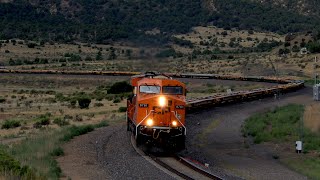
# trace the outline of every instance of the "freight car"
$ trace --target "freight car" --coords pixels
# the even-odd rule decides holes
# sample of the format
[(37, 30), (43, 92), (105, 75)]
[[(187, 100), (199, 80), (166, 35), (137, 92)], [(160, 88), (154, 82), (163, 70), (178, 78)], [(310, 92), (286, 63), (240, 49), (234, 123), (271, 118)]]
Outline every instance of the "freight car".
[(131, 84), (133, 88), (133, 95), (127, 99), (127, 130), (132, 132), (135, 137), (136, 143), (138, 146), (142, 144), (149, 144), (153, 146), (157, 146), (179, 150), (184, 149), (186, 133), (185, 120), (186, 94), (186, 88), (185, 84), (168, 76), (151, 72), (149, 72), (142, 75), (133, 76), (131, 79)]

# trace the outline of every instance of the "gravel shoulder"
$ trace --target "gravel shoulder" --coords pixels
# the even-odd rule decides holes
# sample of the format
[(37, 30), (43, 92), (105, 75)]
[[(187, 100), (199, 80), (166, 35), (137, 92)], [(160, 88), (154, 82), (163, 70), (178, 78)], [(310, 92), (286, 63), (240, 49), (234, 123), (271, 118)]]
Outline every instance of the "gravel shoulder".
[(65, 156), (58, 158), (59, 165), (63, 171), (65, 178), (78, 179), (174, 179), (150, 163), (137, 153), (131, 145), (130, 140), (130, 134), (126, 132), (125, 124), (120, 125), (115, 125), (98, 129), (92, 132), (75, 138), (64, 146)]
[[(281, 96), (281, 100), (275, 100), (271, 98), (220, 107), (188, 115), (187, 120), (189, 131), (187, 139), (187, 145), (188, 149), (184, 152), (185, 155), (190, 156), (202, 162), (211, 164), (213, 170), (226, 174), (246, 179), (305, 179), (307, 178), (289, 169), (273, 158), (274, 152), (272, 148), (262, 144), (258, 145), (245, 141), (241, 134), (241, 127), (245, 120), (253, 114), (265, 112), (277, 106), (283, 106), (291, 103), (308, 104), (312, 102), (312, 88), (306, 88), (296, 92)], [(250, 148), (246, 147), (244, 143), (250, 143)], [(227, 177), (225, 179), (234, 179)]]

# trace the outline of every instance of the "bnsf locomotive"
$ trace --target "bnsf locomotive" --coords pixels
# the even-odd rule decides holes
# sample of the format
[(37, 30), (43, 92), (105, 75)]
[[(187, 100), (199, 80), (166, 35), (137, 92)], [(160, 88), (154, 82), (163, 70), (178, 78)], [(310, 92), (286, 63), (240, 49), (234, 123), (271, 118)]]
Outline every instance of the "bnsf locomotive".
[(186, 131), (185, 122), (186, 92), (186, 88), (185, 84), (177, 80), (175, 80), (165, 75), (153, 73), (145, 73), (147, 74), (134, 76), (131, 79), (131, 84), (133, 87), (133, 94), (127, 101), (127, 130), (132, 132), (134, 134), (137, 145), (146, 144), (159, 145), (163, 147), (173, 147), (179, 149), (183, 149), (185, 144)]

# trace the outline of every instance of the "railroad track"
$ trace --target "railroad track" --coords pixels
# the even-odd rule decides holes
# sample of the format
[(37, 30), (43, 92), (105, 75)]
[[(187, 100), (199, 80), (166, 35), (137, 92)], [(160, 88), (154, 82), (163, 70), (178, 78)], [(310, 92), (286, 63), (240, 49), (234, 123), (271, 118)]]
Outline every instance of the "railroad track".
[(164, 172), (176, 179), (185, 179), (189, 180), (198, 179), (204, 179), (202, 180), (208, 179), (221, 180), (222, 178), (210, 172), (208, 168), (204, 166), (200, 167), (199, 165), (196, 165), (183, 157), (176, 154), (172, 154), (168, 155), (168, 154), (158, 156), (148, 152), (144, 151), (143, 151), (136, 146), (135, 141), (133, 136), (131, 136), (131, 143), (133, 147), (138, 154), (143, 157), (152, 164), (163, 171)]
[[(207, 74), (200, 74), (184, 73), (180, 74), (174, 73), (166, 73), (166, 75), (176, 78), (210, 79), (229, 80), (248, 81), (276, 83), (279, 85), (271, 87), (255, 89), (246, 91), (242, 91), (234, 92), (227, 94), (218, 94), (211, 96), (187, 100), (187, 105), (186, 109), (190, 112), (209, 107), (218, 106), (225, 104), (235, 103), (240, 102), (263, 98), (277, 95), (280, 93), (286, 93), (294, 91), (304, 87), (304, 81), (297, 80), (293, 80), (282, 78), (269, 77), (257, 76), (239, 76), (229, 75)], [(28, 70), (6, 69), (0, 69), (0, 73), (41, 74), (53, 74), (76, 75), (93, 75), (116, 76), (132, 76), (142, 74), (139, 72), (132, 72), (110, 71), (71, 71), (49, 70)]]

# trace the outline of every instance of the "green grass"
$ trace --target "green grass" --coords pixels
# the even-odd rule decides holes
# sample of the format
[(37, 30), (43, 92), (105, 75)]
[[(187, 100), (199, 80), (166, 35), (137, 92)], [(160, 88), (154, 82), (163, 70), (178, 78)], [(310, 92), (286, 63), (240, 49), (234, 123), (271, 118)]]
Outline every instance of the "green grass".
[(92, 131), (94, 130), (94, 126), (92, 125), (85, 125), (83, 126), (73, 126), (69, 128), (68, 127), (68, 132), (66, 132), (62, 138), (59, 139), (62, 141), (68, 141), (75, 137), (76, 136), (82, 135)]
[(320, 152), (320, 134), (313, 133), (308, 129), (303, 126), (303, 120), (304, 106), (295, 104), (291, 104), (283, 107), (279, 107), (272, 111), (262, 114), (257, 114), (247, 119), (242, 130), (243, 136), (249, 136), (253, 137), (255, 143), (258, 143), (272, 141), (276, 142), (293, 141), (299, 140), (301, 135), (304, 145), (304, 152), (315, 151)]
[(312, 179), (320, 179), (320, 156), (314, 157), (314, 153), (306, 154), (311, 151), (320, 154), (320, 134), (313, 133), (308, 129), (303, 126), (302, 118), (304, 111), (304, 106), (295, 104), (291, 104), (283, 107), (279, 107), (272, 111), (267, 112), (262, 114), (257, 114), (247, 119), (243, 127), (242, 132), (244, 136), (251, 136), (254, 140), (255, 143), (268, 142), (274, 142), (279, 143), (292, 142), (292, 144), (301, 137), (303, 142), (303, 152), (306, 153), (299, 156), (300, 157), (282, 159), (279, 156), (280, 161), (284, 163), (293, 169), (301, 173), (306, 175)]
[[(82, 135), (94, 130), (96, 128), (102, 127), (108, 125), (105, 120), (100, 123), (95, 125), (90, 125), (74, 126), (64, 127), (58, 130), (48, 129), (43, 130), (36, 134), (32, 135), (28, 137), (20, 143), (13, 145), (9, 147), (0, 147), (0, 157), (2, 152), (7, 152), (8, 156), (12, 158), (10, 160), (17, 164), (21, 163), (21, 166), (28, 165), (28, 168), (35, 170), (37, 176), (46, 178), (51, 179), (58, 179), (61, 175), (62, 172), (55, 158), (55, 157), (64, 155), (63, 149), (61, 148), (62, 144), (70, 140), (76, 136)], [(4, 172), (2, 171), (11, 167), (9, 163), (2, 164), (0, 159), (0, 172)], [(5, 167), (1, 169), (1, 165)]]
[(59, 117), (57, 119), (56, 117), (53, 121), (53, 123), (58, 125), (61, 126), (65, 126), (70, 124), (69, 121), (65, 120), (67, 119), (63, 119)]
[(292, 104), (284, 107), (279, 107), (273, 110), (263, 114), (257, 114), (253, 116), (246, 120), (245, 124), (242, 130), (243, 136), (252, 136), (254, 139), (254, 143), (258, 143), (270, 141), (282, 141), (294, 138), (298, 138), (300, 130), (301, 124), (300, 118), (302, 117), (304, 109), (305, 108), (301, 105)]
[(307, 176), (311, 179), (320, 179), (320, 158), (315, 158), (305, 157), (302, 159), (286, 159), (281, 161), (286, 164), (290, 167), (296, 171), (301, 173)]
[(118, 111), (121, 112), (126, 112), (127, 111), (127, 107), (119, 107)]
[(21, 126), (20, 120), (17, 120), (13, 119), (11, 120), (7, 120), (3, 123), (1, 128), (3, 129), (7, 129), (14, 128)]
[[(314, 85), (315, 82), (314, 79), (305, 79), (304, 81), (306, 85)], [(318, 82), (319, 84), (319, 81)]]
[(17, 179), (44, 179), (43, 177), (39, 176), (36, 175), (35, 171), (28, 166), (21, 166), (20, 162), (16, 160), (9, 154), (5, 151), (3, 147), (0, 147), (0, 175), (7, 177), (8, 176), (14, 177)]

